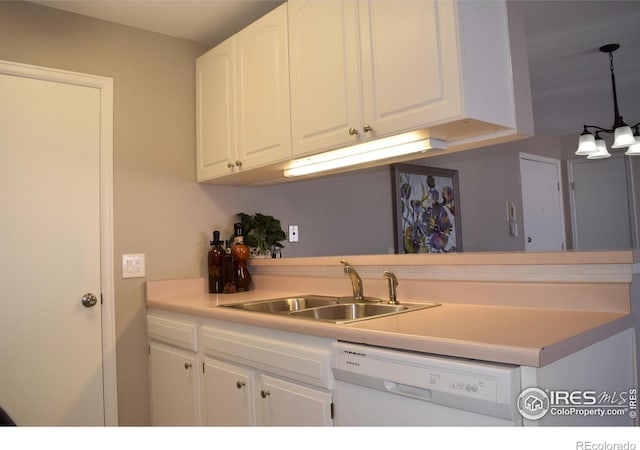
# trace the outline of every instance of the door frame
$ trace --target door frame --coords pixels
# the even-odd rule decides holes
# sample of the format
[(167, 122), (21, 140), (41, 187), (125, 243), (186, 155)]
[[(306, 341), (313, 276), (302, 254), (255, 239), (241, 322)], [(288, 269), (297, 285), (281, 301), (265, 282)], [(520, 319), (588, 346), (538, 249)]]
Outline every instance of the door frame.
[(113, 79), (105, 77), (0, 60), (0, 74), (9, 75), (99, 89), (100, 95), (100, 223), (100, 248), (102, 311), (101, 319), (102, 331), (102, 355), (104, 418), (106, 426), (118, 426), (115, 329), (113, 230)]
[[(541, 163), (550, 164), (556, 167), (558, 183), (558, 196), (561, 216), (560, 217), (560, 230), (562, 242), (562, 251), (567, 250), (567, 235), (563, 194), (564, 185), (563, 181), (561, 165), (561, 161), (558, 159), (532, 154), (521, 152), (519, 154), (519, 160), (520, 180), (522, 200), (523, 216), (522, 220), (523, 226), (523, 230), (526, 231), (526, 223), (524, 223), (524, 198), (523, 169), (521, 161), (524, 159)], [(527, 252), (527, 244), (526, 239), (523, 235), (525, 250)]]

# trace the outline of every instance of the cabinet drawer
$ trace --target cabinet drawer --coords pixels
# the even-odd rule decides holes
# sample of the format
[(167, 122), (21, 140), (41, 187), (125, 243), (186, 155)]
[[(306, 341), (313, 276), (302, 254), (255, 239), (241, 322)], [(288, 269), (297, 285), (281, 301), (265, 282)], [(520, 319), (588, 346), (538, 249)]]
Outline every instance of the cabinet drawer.
[(314, 345), (310, 343), (298, 344), (270, 338), (206, 327), (201, 327), (201, 349), (203, 353), (263, 370), (305, 383), (329, 389), (333, 384), (330, 363), (331, 351), (321, 345)]
[(151, 315), (147, 315), (147, 334), (149, 338), (185, 349), (194, 351), (198, 351), (197, 330), (197, 324), (188, 322), (182, 321)]

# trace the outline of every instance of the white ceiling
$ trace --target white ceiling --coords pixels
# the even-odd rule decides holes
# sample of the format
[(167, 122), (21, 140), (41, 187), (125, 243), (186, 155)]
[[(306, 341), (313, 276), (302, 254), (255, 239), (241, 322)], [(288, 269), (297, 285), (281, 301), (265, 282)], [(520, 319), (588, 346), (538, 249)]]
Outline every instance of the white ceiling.
[[(640, 0), (617, 1), (611, 0), (522, 0), (529, 53), (529, 60), (536, 129), (536, 133), (579, 133), (584, 123), (610, 127), (613, 121), (613, 109), (608, 56), (598, 51), (599, 46), (610, 43), (618, 43), (622, 46), (614, 55), (615, 70), (620, 110), (626, 121), (635, 123), (640, 121)], [(195, 41), (214, 46), (283, 2), (279, 0), (49, 0), (36, 3), (118, 23)]]

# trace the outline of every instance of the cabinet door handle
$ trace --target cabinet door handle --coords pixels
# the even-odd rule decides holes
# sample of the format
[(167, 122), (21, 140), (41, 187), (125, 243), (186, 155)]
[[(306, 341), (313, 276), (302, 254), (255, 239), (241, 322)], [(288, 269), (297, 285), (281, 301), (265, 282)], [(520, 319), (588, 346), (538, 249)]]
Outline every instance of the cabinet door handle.
[(364, 124), (363, 129), (364, 132), (367, 133), (372, 132), (373, 130), (373, 128), (368, 124)]
[(236, 160), (235, 162), (235, 166), (240, 167), (242, 166), (242, 162), (240, 160)]
[(247, 384), (243, 381), (237, 381), (236, 384), (237, 389), (241, 389)]
[(232, 169), (234, 166), (234, 164), (233, 163), (229, 161), (227, 165), (228, 168)]
[(192, 363), (189, 363), (185, 362), (184, 364), (184, 368), (187, 370), (191, 368), (192, 367)]
[(358, 135), (358, 130), (356, 128), (352, 127), (351, 126), (348, 130), (348, 134), (352, 136)]
[(263, 399), (267, 398), (270, 394), (270, 391), (266, 390), (261, 390), (260, 394)]

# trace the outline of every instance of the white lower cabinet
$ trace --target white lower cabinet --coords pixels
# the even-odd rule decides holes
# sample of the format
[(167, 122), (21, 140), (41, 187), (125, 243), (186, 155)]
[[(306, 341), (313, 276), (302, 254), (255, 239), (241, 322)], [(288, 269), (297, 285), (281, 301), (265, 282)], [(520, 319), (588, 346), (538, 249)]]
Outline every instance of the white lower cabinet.
[(258, 394), (256, 402), (256, 424), (262, 426), (332, 426), (332, 396), (327, 392), (308, 387), (264, 374), (258, 374), (256, 382), (256, 390)]
[(149, 362), (151, 405), (151, 418), (153, 426), (196, 426), (200, 424), (199, 413), (199, 388), (197, 342), (197, 324), (186, 320), (150, 314), (147, 317), (147, 331), (149, 339)]
[(333, 378), (330, 365), (331, 340), (219, 321), (207, 321), (199, 330), (202, 359), (201, 390), (201, 413), (203, 424), (217, 426), (331, 426), (333, 422), (332, 399)]
[(150, 372), (152, 425), (259, 426), (331, 426), (333, 422), (333, 393), (334, 381), (331, 368), (331, 339), (315, 337), (154, 309), (150, 309), (147, 316), (150, 356)]
[(150, 370), (152, 375), (151, 388), (152, 422), (154, 426), (194, 426), (199, 425), (198, 414), (198, 405), (197, 382), (198, 384), (196, 354), (152, 341), (150, 345)]
[(205, 357), (202, 364), (202, 413), (203, 425), (212, 426), (253, 426), (251, 405), (253, 392), (253, 374), (251, 369), (231, 364), (210, 358)]
[(202, 416), (204, 425), (213, 426), (332, 426), (332, 397), (330, 393), (256, 371), (250, 368), (231, 364), (227, 362), (205, 357), (203, 363), (202, 390)]

